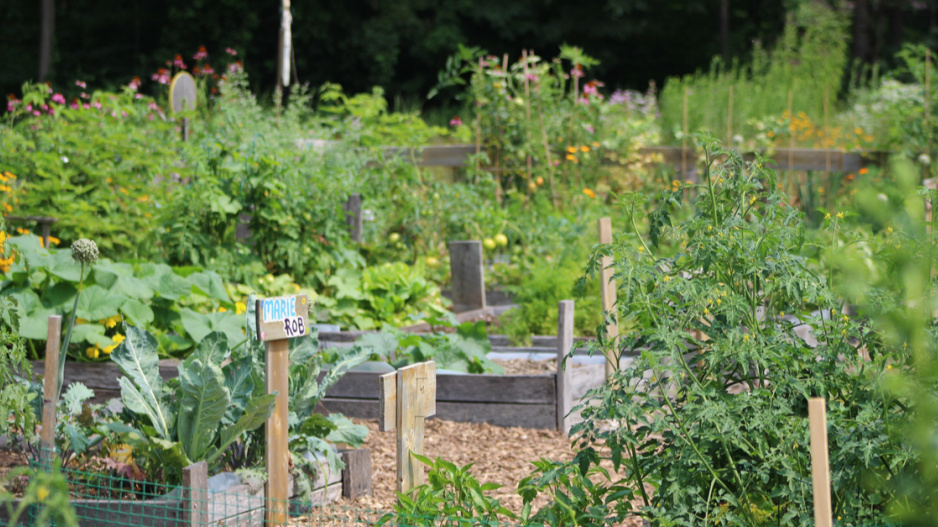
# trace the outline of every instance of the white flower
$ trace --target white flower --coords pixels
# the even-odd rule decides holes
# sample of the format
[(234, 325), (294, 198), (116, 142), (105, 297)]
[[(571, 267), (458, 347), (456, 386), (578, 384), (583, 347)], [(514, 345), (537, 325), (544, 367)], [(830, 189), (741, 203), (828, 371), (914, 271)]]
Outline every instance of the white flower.
[(930, 164), (930, 157), (925, 153), (923, 153), (918, 156), (917, 161), (921, 164), (926, 166)]

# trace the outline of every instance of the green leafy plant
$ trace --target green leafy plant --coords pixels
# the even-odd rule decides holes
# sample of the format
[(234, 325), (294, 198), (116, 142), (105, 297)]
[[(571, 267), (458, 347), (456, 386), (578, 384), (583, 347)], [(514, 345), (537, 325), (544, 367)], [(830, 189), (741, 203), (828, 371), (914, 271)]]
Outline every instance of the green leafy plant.
[[(647, 218), (640, 213), (643, 196), (627, 196), (623, 207), (632, 230), (590, 257), (589, 272), (598, 273), (601, 255), (613, 254), (618, 291), (618, 312), (625, 329), (616, 343), (600, 335), (606, 350), (621, 361), (622, 370), (592, 394), (582, 407), (585, 421), (574, 427), (581, 449), (594, 445), (606, 448), (614, 468), (642, 499), (640, 513), (660, 525), (720, 523), (734, 525), (800, 525), (811, 521), (810, 459), (807, 448), (806, 399), (814, 395), (827, 398), (834, 515), (847, 524), (883, 520), (891, 490), (868, 485), (872, 481), (886, 481), (911, 460), (897, 421), (905, 410), (902, 404), (876, 386), (891, 356), (865, 344), (874, 342), (869, 330), (841, 310), (843, 303), (831, 290), (829, 280), (817, 275), (799, 253), (803, 238), (800, 216), (777, 191), (775, 177), (761, 159), (745, 164), (736, 152), (724, 150), (710, 137), (700, 136), (707, 157), (702, 184), (688, 190), (695, 196), (690, 214), (676, 215), (687, 189), (677, 188), (663, 195)], [(611, 428), (602, 424), (611, 420), (624, 426)], [(637, 229), (647, 219), (647, 236)], [(597, 464), (597, 457), (591, 457), (586, 466)], [(833, 227), (841, 218), (829, 217)]]
[(255, 395), (252, 358), (244, 357), (223, 365), (231, 352), (226, 335), (220, 332), (209, 333), (199, 344), (198, 348), (179, 364), (179, 381), (163, 382), (159, 374), (157, 340), (145, 330), (125, 325), (126, 338), (110, 356), (125, 376), (118, 379), (129, 425), (113, 424), (110, 429), (122, 435), (150, 474), (162, 470), (167, 481), (177, 481), (184, 467), (203, 460), (216, 467), (224, 451), (246, 432), (260, 427), (273, 412), (276, 394)]
[(517, 516), (502, 505), (499, 500), (485, 495), (486, 492), (498, 489), (500, 485), (492, 483), (481, 484), (470, 472), (472, 464), (460, 467), (441, 458), (434, 460), (421, 455), (410, 453), (419, 461), (429, 467), (427, 484), (416, 487), (408, 494), (398, 493), (398, 501), (394, 504), (394, 513), (388, 513), (379, 520), (379, 525), (404, 525), (427, 526), (460, 524), (496, 526), (504, 524), (510, 520), (517, 520)]
[(39, 470), (23, 467), (15, 469), (6, 475), (7, 479), (23, 476), (29, 476), (29, 483), (20, 499), (14, 500), (5, 490), (0, 481), (0, 505), (7, 508), (10, 527), (21, 525), (24, 516), (32, 516), (33, 526), (42, 527), (49, 525), (60, 525), (68, 527), (78, 527), (77, 515), (69, 501), (69, 488), (67, 480), (61, 471), (61, 464), (57, 461), (47, 470)]

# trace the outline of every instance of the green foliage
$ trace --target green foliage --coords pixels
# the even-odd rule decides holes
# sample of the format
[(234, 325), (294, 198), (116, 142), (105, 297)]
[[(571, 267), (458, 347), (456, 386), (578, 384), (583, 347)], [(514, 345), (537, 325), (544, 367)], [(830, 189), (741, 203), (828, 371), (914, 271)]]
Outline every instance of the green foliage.
[[(914, 459), (902, 439), (901, 421), (906, 406), (876, 386), (893, 354), (874, 346), (876, 339), (866, 327), (840, 311), (843, 303), (798, 253), (804, 237), (798, 212), (787, 206), (763, 160), (748, 164), (707, 137), (701, 138), (707, 155), (703, 183), (688, 189), (694, 197), (692, 213), (679, 222), (661, 221), (659, 235), (648, 242), (637, 229), (643, 197), (630, 195), (624, 203), (633, 231), (593, 254), (588, 269), (596, 274), (601, 255), (613, 253), (620, 319), (626, 328), (617, 344), (603, 342), (625, 367), (583, 404), (584, 422), (574, 428), (582, 448), (605, 446), (615, 469), (642, 499), (641, 514), (661, 525), (719, 523), (734, 525), (802, 525), (811, 519), (810, 457), (807, 449), (806, 398), (819, 395), (827, 399), (834, 516), (849, 524), (884, 520), (892, 489), (871, 482), (885, 483)], [(679, 209), (685, 191), (678, 188), (661, 196), (658, 209)], [(629, 424), (618, 429), (603, 425), (610, 420)], [(628, 362), (623, 359), (632, 349), (638, 352)], [(585, 466), (598, 464), (598, 456), (592, 456)], [(655, 490), (646, 495), (645, 484)]]
[(55, 526), (78, 527), (78, 522), (75, 512), (69, 501), (69, 488), (67, 480), (61, 471), (61, 464), (57, 461), (45, 470), (37, 470), (24, 467), (14, 469), (5, 476), (9, 479), (29, 475), (29, 482), (21, 498), (14, 500), (3, 487), (4, 482), (0, 480), (0, 506), (6, 507), (10, 527), (21, 525), (26, 516), (30, 516), (35, 527)]
[(499, 484), (489, 483), (481, 484), (470, 472), (472, 464), (459, 467), (452, 463), (439, 458), (432, 460), (424, 456), (412, 453), (415, 459), (428, 466), (428, 483), (414, 488), (409, 495), (398, 493), (398, 500), (394, 506), (394, 512), (386, 514), (379, 521), (379, 525), (402, 525), (426, 526), (462, 524), (497, 526), (506, 523), (500, 518), (517, 519), (516, 515), (501, 505), (500, 500), (485, 495), (485, 492), (500, 488)]
[[(757, 42), (748, 65), (735, 60), (730, 65), (719, 57), (713, 59), (709, 72), (668, 79), (661, 93), (661, 129), (667, 139), (679, 141), (692, 138), (683, 136), (685, 95), (688, 114), (687, 123), (689, 132), (706, 131), (722, 133), (730, 128), (736, 133), (745, 133), (751, 121), (774, 115), (781, 115), (789, 106), (788, 97), (791, 92), (793, 112), (804, 112), (816, 122), (822, 122), (825, 114), (825, 99), (831, 106), (838, 99), (848, 62), (848, 14), (839, 7), (832, 7), (816, 2), (800, 2), (795, 10), (789, 14), (784, 31), (771, 52), (767, 52)], [(732, 114), (727, 111), (731, 87), (734, 93)], [(733, 123), (726, 121), (732, 115)]]
[(31, 378), (32, 371), (30, 363), (27, 359), (26, 350), (23, 339), (19, 335), (19, 318), (15, 303), (9, 298), (0, 296), (0, 359), (0, 415), (11, 416), (11, 419), (0, 419), (0, 435), (7, 435), (14, 431), (25, 433), (34, 429), (37, 420), (31, 403), (38, 394), (29, 392), (27, 382), (20, 382), (19, 377)]
[(231, 353), (227, 338), (222, 332), (212, 332), (203, 339), (197, 349), (180, 364), (178, 381), (164, 383), (159, 374), (156, 338), (144, 330), (131, 326), (125, 326), (126, 338), (112, 354), (111, 358), (120, 368), (125, 376), (118, 379), (129, 425), (115, 424), (110, 429), (120, 434), (133, 449), (143, 468), (152, 474), (162, 471), (163, 477), (170, 481), (178, 481), (183, 467), (204, 460), (214, 467), (228, 447), (244, 433), (260, 427), (274, 410), (275, 395), (254, 396), (254, 382), (241, 371), (251, 367), (251, 358), (241, 358), (222, 365)]
[(117, 263), (102, 258), (95, 266), (84, 270), (84, 289), (78, 298), (78, 285), (82, 278), (82, 268), (69, 256), (69, 251), (42, 248), (34, 235), (11, 238), (8, 243), (16, 250), (17, 256), (0, 291), (0, 296), (15, 300), (20, 336), (33, 342), (46, 340), (48, 316), (55, 314), (69, 316), (73, 305), (77, 305), (77, 323), (70, 340), (80, 346), (67, 349), (70, 356), (79, 360), (94, 359), (110, 353), (120, 341), (120, 334), (115, 328), (122, 317), (157, 334), (162, 353), (186, 352), (212, 330), (224, 331), (234, 343), (244, 340), (238, 318), (233, 312), (202, 314), (186, 306), (215, 311), (219, 306), (234, 311), (235, 305), (228, 296), (221, 278), (216, 273), (195, 268), (174, 269), (164, 264), (146, 263)]

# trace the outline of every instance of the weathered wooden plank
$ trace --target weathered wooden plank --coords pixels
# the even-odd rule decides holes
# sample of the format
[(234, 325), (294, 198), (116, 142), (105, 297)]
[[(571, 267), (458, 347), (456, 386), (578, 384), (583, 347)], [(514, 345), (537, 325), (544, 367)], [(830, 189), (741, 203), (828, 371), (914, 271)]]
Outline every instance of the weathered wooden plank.
[[(459, 422), (483, 422), (499, 426), (515, 426), (527, 428), (556, 429), (556, 404), (508, 404), (486, 403), (461, 403), (443, 402), (438, 400), (436, 418)], [(350, 417), (373, 419), (378, 418), (378, 400), (325, 398), (316, 409), (331, 412), (340, 412)]]
[[(379, 415), (379, 431), (392, 431), (396, 428), (398, 406), (397, 399), (397, 371), (383, 374), (377, 376), (378, 386), (377, 398), (380, 402)], [(347, 384), (348, 390), (335, 390), (339, 397), (353, 397), (349, 393), (365, 393), (370, 394), (367, 384), (372, 375), (355, 375), (357, 382)], [(348, 379), (352, 372), (346, 374), (332, 389), (328, 390), (327, 394), (339, 385), (344, 379)], [(354, 390), (363, 390), (358, 392)]]
[(288, 468), (290, 457), (288, 446), (288, 423), (289, 341), (285, 339), (268, 341), (266, 345), (265, 378), (267, 395), (276, 393), (275, 409), (265, 424), (266, 439), (265, 456), (265, 464), (268, 476), (266, 495), (268, 504), (265, 520), (274, 525), (285, 524), (288, 516), (286, 507), (289, 496), (288, 489)]
[(362, 496), (368, 495), (372, 495), (372, 468), (370, 450), (367, 448), (358, 448), (360, 449), (348, 450), (341, 452), (341, 458), (345, 465), (341, 475), (343, 489), (342, 496), (349, 499), (356, 499)]
[(41, 447), (40, 458), (44, 464), (51, 466), (51, 459), (54, 454), (55, 446), (56, 411), (61, 388), (58, 384), (62, 319), (60, 315), (49, 316), (47, 327), (46, 355), (44, 363), (44, 369), (54, 373), (45, 377), (43, 384), (43, 404), (41, 424)]
[(809, 426), (809, 433), (811, 456), (812, 484), (813, 491), (815, 524), (818, 527), (832, 527), (832, 509), (829, 464), (828, 437), (826, 414), (826, 402), (824, 398), (818, 397), (813, 397), (808, 400)]
[[(602, 310), (604, 314), (613, 313), (606, 327), (606, 337), (609, 341), (616, 342), (619, 334), (617, 307), (617, 290), (613, 276), (614, 272), (612, 256), (603, 256), (601, 259), (600, 280)], [(613, 240), (611, 218), (606, 217), (598, 219), (598, 243), (606, 245), (611, 244)], [(608, 378), (617, 367), (612, 357), (607, 355), (606, 375)]]
[[(505, 375), (485, 374), (465, 375), (437, 373), (436, 400), (443, 402), (478, 402), (499, 403), (550, 404), (555, 403), (556, 389), (553, 374), (537, 375)], [(378, 400), (378, 379), (382, 374), (374, 372), (349, 372), (327, 391), (326, 396), (333, 398), (365, 399)]]
[[(558, 310), (558, 344), (557, 348), (556, 405), (557, 429), (566, 434), (570, 431), (571, 422), (566, 418), (573, 407), (572, 384), (571, 386), (573, 368), (571, 351), (573, 346), (574, 314), (574, 302), (570, 300), (559, 301)], [(568, 363), (567, 357), (571, 359)]]
[(453, 311), (457, 313), (486, 308), (484, 272), (484, 262), (481, 242), (476, 240), (469, 241), (450, 241), (449, 246), (451, 273), (452, 279)]
[[(64, 392), (71, 383), (80, 382), (84, 384), (95, 392), (94, 402), (103, 402), (112, 397), (119, 397), (120, 391), (117, 379), (123, 375), (117, 365), (112, 362), (92, 363), (70, 362), (66, 364), (63, 382), (62, 391)], [(164, 359), (159, 362), (159, 368), (160, 374), (164, 381), (178, 376), (178, 359)], [(39, 376), (45, 376), (45, 365), (43, 361), (31, 361), (33, 373)]]
[(602, 364), (588, 364), (571, 369), (570, 384), (571, 397), (575, 400), (582, 398), (589, 390), (602, 385), (604, 381), (605, 371), (605, 366)]
[(184, 501), (186, 513), (184, 519), (188, 527), (199, 527), (205, 525), (208, 519), (208, 494), (207, 490), (208, 468), (206, 461), (202, 461), (183, 468), (182, 479)]

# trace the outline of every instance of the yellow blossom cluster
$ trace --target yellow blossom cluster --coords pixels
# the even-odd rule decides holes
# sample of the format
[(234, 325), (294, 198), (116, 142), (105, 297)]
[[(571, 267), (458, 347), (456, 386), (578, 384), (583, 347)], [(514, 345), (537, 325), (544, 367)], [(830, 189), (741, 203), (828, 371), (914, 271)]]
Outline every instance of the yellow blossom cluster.
[(86, 348), (86, 356), (91, 359), (96, 359), (102, 355), (110, 355), (114, 349), (116, 349), (119, 344), (125, 340), (125, 336), (121, 334), (117, 334), (111, 337), (113, 344), (102, 348), (97, 343), (95, 346)]
[(116, 327), (118, 323), (122, 320), (120, 315), (114, 315), (114, 316), (99, 320), (98, 323), (103, 325), (107, 328), (112, 328)]
[[(873, 142), (874, 137), (857, 125), (853, 128), (838, 126), (831, 127), (815, 124), (803, 111), (793, 115), (786, 109), (780, 117), (775, 120), (776, 124), (784, 126), (787, 122), (787, 131), (783, 128), (782, 132), (788, 131), (789, 136), (801, 143), (809, 143), (815, 148), (838, 148), (861, 149)], [(780, 138), (775, 130), (769, 130), (766, 135), (773, 140)]]
[(4, 231), (0, 231), (0, 272), (7, 273), (14, 261), (15, 257), (12, 251), (4, 258), (5, 250), (4, 246), (7, 239), (9, 235)]

